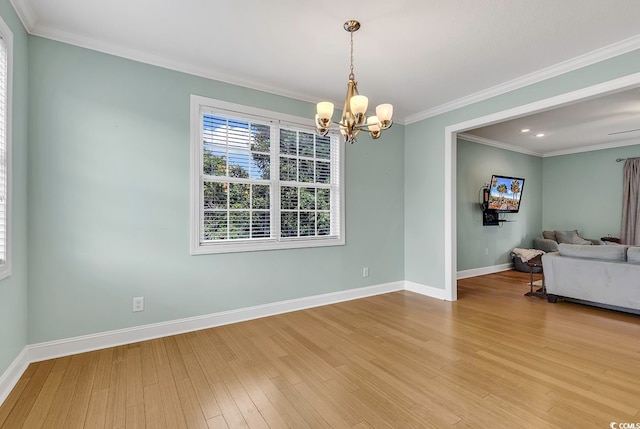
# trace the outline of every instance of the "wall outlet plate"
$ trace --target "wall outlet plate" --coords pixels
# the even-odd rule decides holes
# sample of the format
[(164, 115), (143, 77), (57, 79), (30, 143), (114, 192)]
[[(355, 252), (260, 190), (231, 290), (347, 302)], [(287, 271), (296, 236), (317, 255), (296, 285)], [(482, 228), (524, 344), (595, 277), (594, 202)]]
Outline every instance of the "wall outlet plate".
[(137, 312), (144, 311), (144, 297), (137, 297), (133, 298), (133, 312)]

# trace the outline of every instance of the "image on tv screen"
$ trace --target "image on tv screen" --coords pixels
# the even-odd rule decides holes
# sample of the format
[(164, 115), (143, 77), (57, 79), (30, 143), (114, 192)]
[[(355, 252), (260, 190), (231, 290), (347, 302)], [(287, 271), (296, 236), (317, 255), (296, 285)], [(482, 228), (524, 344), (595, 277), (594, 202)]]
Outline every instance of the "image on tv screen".
[(491, 210), (508, 213), (510, 212), (514, 213), (519, 211), (521, 198), (524, 185), (524, 179), (512, 177), (493, 175), (490, 184), (490, 188), (488, 205), (488, 209)]

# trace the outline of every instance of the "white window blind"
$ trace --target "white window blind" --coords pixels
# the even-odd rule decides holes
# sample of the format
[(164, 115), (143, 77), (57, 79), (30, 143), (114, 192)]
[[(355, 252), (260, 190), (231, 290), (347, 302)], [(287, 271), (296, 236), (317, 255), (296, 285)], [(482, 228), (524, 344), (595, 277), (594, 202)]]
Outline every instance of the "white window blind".
[(6, 243), (7, 233), (7, 218), (6, 214), (7, 204), (7, 134), (6, 130), (7, 114), (7, 82), (8, 78), (7, 67), (7, 48), (5, 38), (0, 38), (0, 264), (4, 264), (7, 259), (7, 248)]
[(317, 136), (306, 120), (192, 95), (192, 254), (215, 253), (335, 245), (344, 244), (343, 182), (342, 148), (337, 135)]
[(10, 143), (11, 145), (9, 128), (10, 112), (10, 86), (11, 64), (12, 34), (5, 22), (0, 18), (0, 278), (4, 278), (10, 275), (10, 236), (9, 232), (10, 214)]

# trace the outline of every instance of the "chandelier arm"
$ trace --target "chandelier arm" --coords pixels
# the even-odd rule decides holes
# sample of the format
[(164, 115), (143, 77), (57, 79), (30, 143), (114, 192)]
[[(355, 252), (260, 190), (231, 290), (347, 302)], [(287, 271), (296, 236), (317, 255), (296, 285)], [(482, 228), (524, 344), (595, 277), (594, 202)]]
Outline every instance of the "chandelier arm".
[(356, 129), (367, 129), (370, 127), (375, 125), (380, 127), (380, 130), (385, 130), (390, 128), (393, 124), (393, 123), (391, 120), (387, 126), (383, 126), (375, 124), (367, 124), (367, 123), (359, 125), (354, 125), (353, 128)]
[[(367, 129), (371, 126), (376, 125), (374, 124), (369, 124), (365, 123), (363, 124), (359, 124), (351, 125), (351, 128), (356, 129), (362, 129), (367, 128)], [(349, 127), (350, 125), (342, 122), (336, 121), (331, 121), (331, 124), (345, 127)], [(380, 126), (380, 129), (383, 130), (389, 129), (393, 124), (393, 121), (389, 121), (389, 124), (386, 126)]]

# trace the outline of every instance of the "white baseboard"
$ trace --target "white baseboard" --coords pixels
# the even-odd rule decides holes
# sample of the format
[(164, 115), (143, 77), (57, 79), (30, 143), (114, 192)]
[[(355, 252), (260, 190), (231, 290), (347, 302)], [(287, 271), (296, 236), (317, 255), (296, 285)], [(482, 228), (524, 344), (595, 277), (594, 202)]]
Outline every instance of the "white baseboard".
[(483, 275), (495, 273), (509, 270), (514, 268), (512, 262), (503, 264), (491, 266), (472, 269), (460, 271), (457, 272), (457, 279), (461, 279)]
[(126, 344), (215, 327), (289, 312), (397, 291), (404, 289), (404, 281), (383, 284), (306, 297), (251, 307), (176, 320), (93, 334), (65, 339), (27, 345), (29, 363)]
[(404, 289), (409, 291), (430, 297), (442, 300), (445, 300), (445, 290), (443, 289), (432, 287), (409, 281), (404, 281)]
[(28, 356), (28, 346), (23, 349), (0, 377), (0, 406), (4, 402), (12, 390), (18, 382), (20, 378), (30, 363)]

